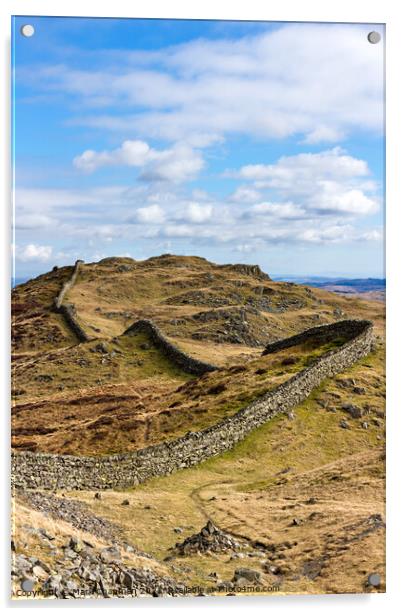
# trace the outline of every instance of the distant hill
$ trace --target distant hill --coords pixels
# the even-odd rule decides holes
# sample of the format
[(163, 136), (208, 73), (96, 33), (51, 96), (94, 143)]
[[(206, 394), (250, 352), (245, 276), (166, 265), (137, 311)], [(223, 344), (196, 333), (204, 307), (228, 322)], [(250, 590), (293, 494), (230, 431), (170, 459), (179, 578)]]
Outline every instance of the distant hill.
[(300, 284), (304, 284), (311, 287), (325, 289), (329, 291), (343, 295), (357, 295), (369, 300), (385, 301), (386, 278), (355, 278), (357, 279), (341, 278), (311, 277), (289, 277), (285, 280), (291, 280)]

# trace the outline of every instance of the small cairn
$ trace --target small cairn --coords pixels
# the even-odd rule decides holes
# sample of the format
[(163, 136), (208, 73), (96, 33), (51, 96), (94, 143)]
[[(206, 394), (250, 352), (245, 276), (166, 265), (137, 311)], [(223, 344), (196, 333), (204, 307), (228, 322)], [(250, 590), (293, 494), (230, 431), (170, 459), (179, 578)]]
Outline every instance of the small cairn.
[(229, 534), (219, 529), (209, 520), (206, 525), (199, 532), (188, 537), (182, 542), (176, 543), (174, 548), (171, 548), (179, 555), (187, 555), (197, 553), (222, 552), (235, 551), (241, 547), (239, 542), (238, 542)]

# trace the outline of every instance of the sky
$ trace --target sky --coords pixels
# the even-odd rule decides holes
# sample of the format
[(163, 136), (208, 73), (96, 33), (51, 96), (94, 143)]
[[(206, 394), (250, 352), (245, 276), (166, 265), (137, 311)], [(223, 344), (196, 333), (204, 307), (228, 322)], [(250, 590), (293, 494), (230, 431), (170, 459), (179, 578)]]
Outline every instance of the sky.
[[(13, 68), (14, 252), (16, 277), (34, 276), (56, 265), (72, 264), (78, 257), (89, 263), (108, 256), (129, 256), (137, 260), (164, 253), (201, 256), (218, 263), (256, 263), (272, 276), (383, 277), (384, 171), (384, 121), (383, 26), (379, 25), (80, 18), (14, 17), (12, 56)], [(383, 35), (380, 44), (369, 44), (366, 34), (374, 29)], [(36, 33), (28, 39), (20, 34), (22, 24), (33, 24)]]

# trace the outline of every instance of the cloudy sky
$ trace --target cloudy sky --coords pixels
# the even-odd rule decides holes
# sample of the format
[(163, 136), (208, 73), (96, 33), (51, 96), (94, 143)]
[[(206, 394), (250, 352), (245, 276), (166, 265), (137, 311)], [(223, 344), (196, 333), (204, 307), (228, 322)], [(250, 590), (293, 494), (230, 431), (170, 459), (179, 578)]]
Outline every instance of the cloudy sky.
[[(383, 276), (383, 139), (383, 43), (371, 45), (366, 34), (373, 29), (383, 32), (381, 26), (231, 22), (49, 18), (15, 18), (13, 51), (14, 83), (15, 234), (14, 248), (17, 277), (29, 276), (81, 258), (90, 262), (110, 255), (126, 255), (140, 260), (160, 253), (196, 254), (218, 262), (259, 263), (270, 275)], [(35, 36), (25, 39), (19, 32), (23, 23), (33, 23)]]

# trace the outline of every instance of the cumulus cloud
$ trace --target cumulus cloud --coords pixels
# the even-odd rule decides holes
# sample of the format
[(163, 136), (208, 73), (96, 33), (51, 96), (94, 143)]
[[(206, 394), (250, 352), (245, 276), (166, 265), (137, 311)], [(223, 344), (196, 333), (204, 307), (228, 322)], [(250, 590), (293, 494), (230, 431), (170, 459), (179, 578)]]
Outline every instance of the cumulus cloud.
[(258, 189), (267, 189), (287, 200), (291, 199), (300, 207), (311, 212), (332, 214), (337, 212), (355, 215), (366, 215), (376, 212), (380, 204), (374, 193), (377, 184), (365, 178), (371, 173), (366, 161), (352, 157), (339, 147), (317, 153), (303, 153), (291, 156), (283, 156), (275, 164), (255, 164), (242, 166), (237, 172), (227, 171), (227, 175), (251, 181)]
[(165, 219), (165, 215), (163, 210), (158, 204), (154, 204), (149, 206), (137, 209), (134, 216), (130, 220), (130, 222), (134, 222), (154, 224), (162, 224)]
[(242, 178), (261, 182), (261, 186), (289, 189), (290, 183), (294, 180), (306, 182), (311, 180), (313, 173), (315, 179), (346, 178), (358, 176), (365, 176), (369, 174), (369, 169), (366, 161), (352, 157), (343, 150), (340, 146), (317, 153), (302, 153), (297, 155), (281, 157), (276, 164), (258, 164), (246, 165), (241, 168), (237, 175)]
[(20, 261), (25, 262), (31, 261), (48, 262), (52, 254), (52, 247), (48, 245), (39, 245), (31, 243), (25, 246), (15, 246), (14, 249), (15, 258)]
[(213, 212), (213, 208), (211, 204), (201, 204), (194, 202), (190, 202), (180, 216), (185, 220), (192, 223), (204, 223), (211, 220)]
[(92, 172), (102, 166), (119, 165), (141, 167), (159, 155), (156, 151), (151, 149), (146, 142), (138, 140), (125, 140), (119, 148), (111, 151), (106, 150), (99, 152), (92, 150), (87, 150), (73, 159), (74, 166), (86, 172)]
[[(42, 215), (51, 218), (55, 211), (63, 223), (54, 228), (54, 234), (99, 243), (142, 239), (154, 243), (156, 253), (161, 241), (178, 241), (209, 246), (230, 244), (230, 250), (248, 246), (305, 244), (304, 245), (358, 242), (377, 242), (381, 240), (380, 231), (367, 225), (360, 229), (354, 225), (357, 218), (370, 215), (378, 209), (377, 184), (373, 181), (366, 161), (352, 156), (339, 147), (319, 152), (306, 152), (290, 156), (282, 156), (275, 163), (245, 165), (224, 175), (240, 180), (240, 185), (224, 199), (201, 190), (189, 192), (173, 183), (167, 184), (138, 182), (135, 186), (107, 186), (77, 190), (32, 189), (16, 190), (16, 202), (27, 221), (33, 224), (37, 209), (41, 206)], [(141, 173), (151, 169), (155, 176), (162, 173), (160, 165), (170, 164), (169, 157), (137, 145), (131, 148), (126, 146), (101, 154), (102, 165), (107, 157), (135, 165), (144, 162)], [(27, 251), (18, 253), (23, 258), (45, 259), (48, 253), (44, 250), (40, 251), (34, 244)], [(166, 175), (179, 177), (180, 173), (171, 170)]]
[(112, 150), (105, 150), (98, 152), (91, 150), (87, 150), (72, 160), (75, 167), (89, 173), (93, 172), (104, 166), (126, 166), (142, 168), (138, 179), (152, 182), (156, 181), (183, 182), (194, 178), (204, 166), (204, 161), (200, 154), (186, 144), (180, 143), (176, 144), (171, 148), (163, 150), (157, 150), (150, 147), (146, 142), (138, 140), (125, 140), (119, 148)]

